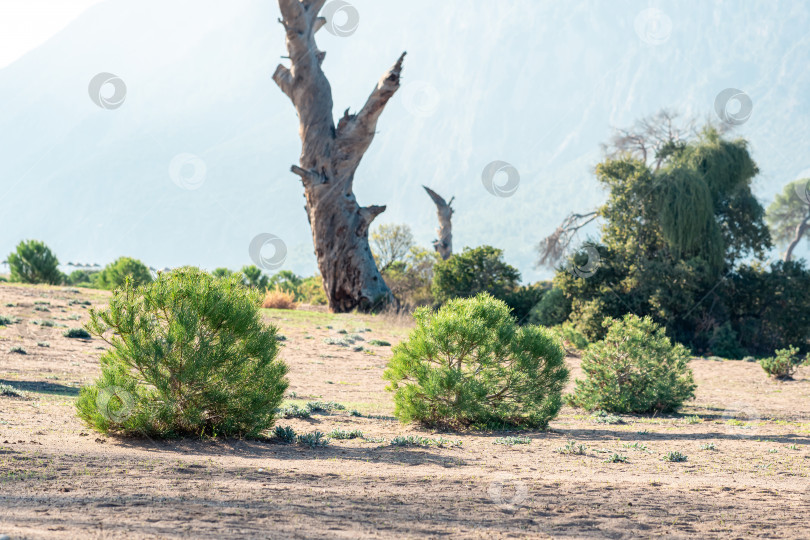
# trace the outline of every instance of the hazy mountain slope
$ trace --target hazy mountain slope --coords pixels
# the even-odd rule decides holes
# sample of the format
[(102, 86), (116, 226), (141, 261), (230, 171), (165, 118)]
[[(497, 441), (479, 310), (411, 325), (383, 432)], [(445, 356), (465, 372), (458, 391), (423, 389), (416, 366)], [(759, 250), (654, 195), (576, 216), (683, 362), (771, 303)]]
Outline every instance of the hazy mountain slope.
[[(683, 2), (659, 5), (673, 22), (670, 37), (658, 46), (644, 42), (635, 31), (636, 18), (650, 2), (423, 1), (400, 2), (354, 1), (361, 19), (357, 32), (341, 39), (322, 30), (318, 41), (327, 54), (324, 67), (333, 87), (336, 117), (347, 107), (358, 109), (375, 83), (402, 50), (408, 50), (403, 89), (384, 112), (377, 137), (356, 176), (356, 192), (362, 204), (388, 204), (379, 222), (408, 222), (425, 246), (434, 238), (435, 210), (420, 186), (427, 183), (446, 196), (456, 195), (455, 246), (490, 244), (505, 248), (508, 260), (520, 267), (527, 281), (549, 273), (533, 270), (533, 246), (570, 210), (591, 208), (604, 198), (590, 174), (610, 129), (667, 106), (702, 116), (712, 114), (715, 95), (728, 86), (745, 90), (754, 101), (753, 115), (737, 132), (749, 139), (762, 172), (756, 188), (765, 200), (810, 166), (809, 109), (810, 9), (796, 2)], [(274, 1), (109, 0), (89, 10), (50, 41), (0, 72), (0, 254), (5, 255), (21, 238), (43, 238), (63, 259), (104, 262), (125, 253), (158, 267), (186, 264), (238, 267), (249, 262), (247, 244), (259, 232), (277, 233), (290, 248), (286, 267), (307, 274), (316, 270), (300, 184), (288, 170), (300, 151), (294, 109), (269, 78), (286, 49)], [(505, 160), (520, 170), (521, 184), (513, 198), (495, 198), (481, 186), (481, 170), (492, 160)], [(88, 98), (88, 81), (99, 72), (113, 72), (126, 82), (128, 93), (122, 108), (101, 110)], [(205, 162), (206, 179), (198, 190), (184, 190), (171, 181), (168, 164), (180, 153), (196, 154)]]

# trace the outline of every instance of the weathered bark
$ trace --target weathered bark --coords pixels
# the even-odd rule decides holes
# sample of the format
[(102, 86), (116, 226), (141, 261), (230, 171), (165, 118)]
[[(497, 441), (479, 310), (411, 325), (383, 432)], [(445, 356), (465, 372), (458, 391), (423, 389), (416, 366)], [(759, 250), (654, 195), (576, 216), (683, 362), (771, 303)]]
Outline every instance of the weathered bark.
[(794, 236), (787, 248), (787, 249), (784, 255), (784, 261), (787, 262), (791, 261), (793, 252), (805, 233), (810, 227), (810, 209), (808, 213), (800, 223), (796, 225)]
[(318, 15), (326, 0), (279, 0), (291, 67), (279, 65), (272, 78), (294, 104), (299, 120), (299, 132), (302, 143), (300, 166), (292, 166), (291, 170), (301, 178), (305, 190), (306, 208), (312, 232), (314, 247), (330, 308), (333, 312), (345, 312), (355, 309), (370, 311), (396, 301), (384, 281), (375, 263), (368, 244), (368, 230), (373, 219), (385, 210), (385, 206), (359, 206), (352, 191), (353, 177), (361, 159), (374, 137), (377, 121), (386, 104), (399, 87), (404, 53), (377, 84), (358, 114), (349, 114), (348, 108), (335, 128), (332, 112), (333, 105), (330, 85), (321, 68), (326, 53), (318, 50), (313, 36), (327, 21)]
[(439, 227), (437, 230), (438, 239), (433, 242), (434, 249), (439, 253), (443, 260), (447, 260), (452, 254), (452, 226), (451, 219), (453, 212), (451, 206), (454, 196), (447, 202), (435, 192), (426, 186), (422, 186), (426, 191), (437, 207), (437, 212), (439, 223)]

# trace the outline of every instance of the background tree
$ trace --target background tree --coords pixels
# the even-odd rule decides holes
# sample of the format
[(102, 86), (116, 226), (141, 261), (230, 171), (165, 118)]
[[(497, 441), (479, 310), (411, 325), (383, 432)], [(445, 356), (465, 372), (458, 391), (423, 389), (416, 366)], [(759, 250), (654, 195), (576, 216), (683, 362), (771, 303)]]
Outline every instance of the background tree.
[(793, 252), (803, 237), (806, 237), (810, 228), (810, 179), (806, 178), (787, 184), (782, 193), (777, 194), (773, 203), (768, 207), (766, 217), (776, 244), (788, 246), (782, 257), (785, 262), (791, 261)]
[(409, 309), (421, 306), (428, 306), (434, 303), (434, 299), (431, 288), (433, 280), (435, 265), (442, 260), (438, 253), (421, 247), (413, 246), (402, 260), (395, 262), (387, 267), (383, 275), (390, 289), (399, 301), (402, 308)]
[(411, 229), (407, 224), (382, 224), (371, 234), (371, 247), (373, 256), (381, 273), (384, 273), (393, 263), (403, 262), (410, 251), (414, 246), (414, 241)]
[(246, 286), (263, 291), (267, 289), (269, 283), (269, 279), (261, 270), (261, 269), (254, 265), (250, 265), (248, 266), (244, 266), (240, 271), (243, 275), (243, 282)]
[(8, 263), (10, 267), (10, 275), (11, 281), (35, 284), (39, 283), (52, 284), (61, 284), (65, 278), (58, 268), (58, 259), (53, 253), (43, 242), (35, 240), (27, 240), (19, 243), (15, 251), (8, 255)]
[(433, 292), (436, 300), (443, 303), (452, 298), (469, 297), (486, 292), (499, 299), (503, 299), (517, 288), (520, 280), (520, 272), (503, 260), (503, 250), (486, 245), (475, 248), (466, 248), (460, 253), (455, 254), (445, 261), (439, 262), (434, 269)]
[(447, 201), (430, 188), (423, 186), (426, 191), (436, 206), (439, 225), (437, 232), (437, 238), (433, 243), (433, 247), (439, 254), (443, 260), (447, 260), (452, 254), (452, 222), (451, 220), (453, 212), (451, 205), (454, 199), (454, 197)]
[(764, 222), (764, 210), (751, 192), (751, 183), (758, 170), (743, 139), (727, 140), (714, 128), (708, 127), (696, 137), (670, 148), (660, 163), (651, 165), (627, 155), (615, 159), (609, 158), (597, 166), (597, 179), (608, 189), (608, 200), (597, 212), (603, 224), (601, 241), (596, 247), (602, 263), (594, 275), (584, 278), (562, 269), (555, 276), (554, 285), (562, 291), (564, 298), (555, 298), (557, 307), (570, 302), (569, 318), (591, 341), (605, 335), (602, 322), (605, 317), (619, 318), (627, 313), (650, 316), (657, 322), (666, 326), (669, 335), (699, 351), (710, 351), (710, 343), (726, 322), (731, 322), (735, 341), (742, 330), (730, 317), (730, 310), (724, 290), (738, 262), (747, 256), (762, 257), (770, 245), (770, 236)]
[(128, 257), (121, 257), (109, 264), (94, 277), (94, 285), (99, 288), (112, 290), (123, 286), (127, 278), (131, 278), (135, 287), (152, 282), (152, 276), (147, 266), (139, 260)]
[(358, 113), (351, 114), (346, 110), (335, 127), (331, 87), (321, 67), (326, 54), (319, 50), (315, 42), (315, 34), (327, 21), (318, 15), (326, 0), (279, 0), (291, 67), (279, 65), (272, 78), (292, 102), (298, 114), (302, 149), (299, 166), (293, 166), (292, 171), (300, 177), (305, 191), (306, 209), (311, 227), (316, 256), (330, 308), (336, 312), (346, 312), (355, 309), (370, 311), (395, 300), (376, 266), (368, 244), (368, 229), (374, 218), (385, 210), (385, 206), (359, 206), (352, 189), (355, 171), (374, 138), (378, 119), (388, 101), (399, 88), (404, 53), (379, 81)]

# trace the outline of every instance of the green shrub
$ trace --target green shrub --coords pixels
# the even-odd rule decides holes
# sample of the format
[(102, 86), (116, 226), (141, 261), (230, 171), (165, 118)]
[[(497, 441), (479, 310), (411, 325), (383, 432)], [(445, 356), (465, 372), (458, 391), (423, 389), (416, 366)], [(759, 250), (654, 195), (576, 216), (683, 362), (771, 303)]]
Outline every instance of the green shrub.
[(345, 410), (345, 406), (341, 404), (336, 402), (331, 402), (311, 401), (306, 403), (305, 407), (310, 413), (325, 412), (331, 412), (337, 410)]
[(564, 446), (557, 448), (557, 452), (562, 454), (579, 455), (585, 455), (585, 446), (581, 444), (577, 444), (574, 440), (569, 440)]
[(294, 418), (311, 418), (311, 413), (309, 409), (304, 407), (301, 407), (295, 404), (291, 404), (284, 407), (279, 408), (277, 411), (278, 416), (285, 419)]
[(27, 397), (27, 393), (25, 391), (19, 390), (9, 385), (4, 383), (0, 383), (0, 396), (11, 397), (16, 397), (23, 398)]
[(384, 340), (374, 339), (369, 341), (370, 346), (371, 345), (378, 346), (383, 346), (390, 347), (391, 343)]
[(554, 287), (543, 295), (537, 304), (532, 308), (529, 319), (530, 323), (549, 327), (559, 325), (566, 321), (571, 311), (571, 300), (566, 297), (561, 288)]
[(452, 299), (436, 312), (421, 307), (415, 312), (416, 328), (407, 340), (396, 346), (384, 377), (392, 383), (387, 388), (395, 393), (395, 414), (402, 422), (417, 421), (427, 425), (467, 426), (473, 424), (496, 422), (545, 428), (562, 406), (561, 393), (569, 375), (564, 363), (564, 354), (556, 339), (544, 328), (532, 326), (518, 327), (511, 316), (507, 305), (487, 294), (481, 294), (472, 299)]
[(531, 439), (529, 437), (521, 436), (509, 436), (505, 437), (501, 437), (497, 438), (493, 441), (494, 444), (499, 445), (511, 446), (519, 444), (525, 444), (527, 445), (531, 443)]
[(58, 269), (58, 259), (43, 242), (35, 240), (21, 241), (16, 248), (16, 251), (9, 254), (8, 259), (11, 281), (36, 284), (41, 283), (56, 285), (63, 282), (64, 276)]
[(15, 324), (20, 321), (15, 317), (11, 317), (2, 315), (0, 315), (0, 326), (8, 326), (12, 324)]
[(152, 276), (148, 268), (139, 260), (127, 257), (120, 257), (120, 258), (104, 267), (105, 268), (94, 276), (94, 282), (95, 286), (104, 289), (112, 290), (123, 286), (127, 278), (131, 278), (135, 287), (152, 281)]
[(86, 270), (78, 269), (80, 270), (75, 270), (68, 275), (66, 279), (66, 284), (74, 286), (78, 286), (89, 287), (94, 285), (100, 271), (92, 270)]
[(359, 438), (363, 438), (363, 432), (359, 430), (350, 430), (334, 429), (329, 435), (330, 438), (341, 440), (345, 440)]
[(669, 462), (686, 462), (688, 459), (688, 457), (678, 451), (671, 451), (666, 453), (662, 459)]
[(656, 324), (648, 317), (640, 318), (629, 313), (622, 320), (606, 319), (607, 334), (604, 340), (592, 344), (583, 354), (582, 363), (585, 379), (576, 381), (576, 388), (570, 400), (572, 405), (591, 410), (599, 409), (605, 411), (623, 413), (667, 412), (676, 410), (685, 400), (693, 398), (695, 386), (691, 370), (687, 364), (690, 358), (687, 350), (680, 344), (672, 344), (665, 334), (664, 329)]
[[(287, 366), (277, 358), (276, 328), (263, 325), (259, 308), (261, 295), (244, 287), (237, 276), (219, 279), (196, 268), (182, 268), (159, 276), (155, 281), (135, 288), (129, 280), (113, 296), (105, 311), (92, 310), (88, 328), (111, 346), (101, 357), (101, 377), (95, 384), (82, 388), (77, 404), (80, 417), (93, 427), (104, 432), (143, 433), (152, 435), (209, 434), (255, 436), (272, 426), (276, 409), (280, 404), (287, 386)], [(109, 329), (113, 332), (108, 340), (104, 335)]]
[(286, 444), (290, 444), (296, 441), (296, 434), (293, 428), (288, 426), (283, 427), (281, 426), (276, 426), (274, 430), (274, 434), (281, 442)]
[(588, 339), (568, 320), (560, 325), (551, 328), (552, 332), (560, 338), (566, 350), (571, 349), (582, 351), (588, 347), (589, 343)]
[(322, 432), (316, 431), (304, 434), (298, 435), (297, 434), (296, 441), (299, 445), (307, 446), (311, 448), (326, 446), (329, 444), (329, 439)]
[(770, 376), (778, 380), (791, 380), (794, 373), (800, 366), (810, 364), (810, 354), (803, 359), (798, 356), (799, 349), (795, 347), (790, 347), (787, 349), (780, 349), (775, 352), (776, 356), (774, 357), (762, 359), (759, 362), (764, 371)]
[(480, 293), (486, 292), (499, 299), (503, 299), (517, 288), (520, 277), (519, 271), (503, 261), (503, 251), (487, 245), (475, 248), (465, 248), (463, 252), (455, 254), (446, 260), (436, 263), (433, 269), (432, 293), (438, 302), (442, 303), (454, 298), (473, 297)]
[(14, 346), (9, 349), (9, 353), (11, 353), (25, 355), (27, 354), (27, 352), (23, 347), (19, 346)]
[(69, 328), (63, 332), (63, 336), (67, 338), (84, 339), (91, 339), (91, 334), (86, 331), (85, 329), (81, 328)]

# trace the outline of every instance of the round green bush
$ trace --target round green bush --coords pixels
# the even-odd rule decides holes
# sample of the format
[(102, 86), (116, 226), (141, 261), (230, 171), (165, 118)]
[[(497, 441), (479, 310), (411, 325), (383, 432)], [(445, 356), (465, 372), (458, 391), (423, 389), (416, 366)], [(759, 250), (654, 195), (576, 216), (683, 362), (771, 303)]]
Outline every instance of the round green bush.
[(558, 412), (562, 403), (561, 393), (568, 377), (563, 350), (551, 333), (542, 327), (517, 325), (506, 303), (484, 293), (472, 298), (450, 300), (436, 312), (421, 307), (415, 313), (416, 327), (407, 340), (397, 345), (384, 376), (391, 383), (387, 390), (395, 392), (395, 415), (403, 422), (416, 421), (429, 426), (463, 427), (472, 425), (487, 426), (503, 424), (545, 428)]
[(607, 334), (604, 339), (590, 345), (582, 356), (582, 368), (586, 377), (576, 381), (576, 388), (570, 399), (571, 404), (589, 410), (600, 410), (619, 413), (671, 412), (678, 409), (685, 400), (693, 398), (695, 387), (692, 372), (688, 365), (690, 357), (688, 350), (680, 344), (673, 344), (665, 334), (665, 330), (648, 317), (641, 318), (629, 313), (620, 320), (606, 318), (602, 325), (607, 326)]
[(101, 377), (92, 385), (82, 388), (77, 402), (78, 414), (92, 427), (101, 431), (162, 436), (196, 434), (254, 436), (271, 427), (287, 386), (287, 366), (278, 358), (277, 328), (263, 325), (260, 314), (260, 293), (242, 286), (239, 275), (217, 278), (196, 268), (183, 268), (159, 276), (154, 282), (134, 287), (130, 279), (114, 294), (107, 309), (102, 311), (92, 310), (88, 330), (109, 343), (110, 347), (101, 358)]
[(95, 285), (99, 288), (111, 290), (123, 286), (127, 278), (130, 278), (135, 286), (151, 282), (152, 276), (147, 266), (139, 260), (128, 257), (121, 257), (104, 267), (104, 269), (94, 276)]
[(58, 259), (53, 253), (43, 242), (35, 240), (21, 241), (17, 246), (15, 251), (8, 255), (8, 261), (11, 281), (35, 284), (44, 283), (53, 285), (62, 283), (64, 276), (58, 269)]

